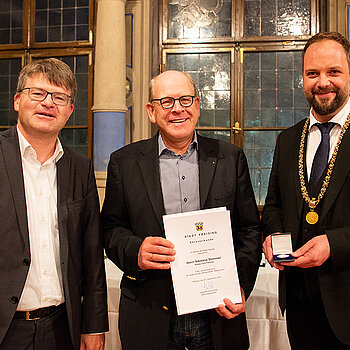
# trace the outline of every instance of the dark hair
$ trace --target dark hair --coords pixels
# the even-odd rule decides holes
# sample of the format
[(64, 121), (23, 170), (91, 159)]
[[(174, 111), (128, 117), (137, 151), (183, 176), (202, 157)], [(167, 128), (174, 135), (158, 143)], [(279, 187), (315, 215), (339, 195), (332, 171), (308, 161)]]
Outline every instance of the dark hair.
[(312, 44), (319, 42), (323, 40), (332, 40), (338, 43), (343, 47), (346, 54), (348, 65), (350, 70), (350, 43), (344, 36), (337, 32), (321, 32), (311, 37), (306, 43), (302, 53), (302, 68), (304, 71), (304, 57), (307, 50)]
[[(185, 72), (178, 71), (181, 73), (187, 78), (194, 91), (194, 94), (197, 98), (198, 94), (198, 91), (196, 86), (191, 75)], [(156, 79), (162, 74), (162, 73), (152, 78), (152, 79), (149, 84), (149, 102), (153, 99), (154, 95), (154, 92), (153, 92)]]
[(45, 76), (50, 82), (58, 86), (62, 86), (68, 90), (70, 90), (71, 102), (73, 105), (77, 90), (77, 86), (76, 79), (69, 66), (60, 60), (55, 58), (47, 58), (41, 59), (34, 60), (22, 68), (22, 69), (18, 77), (17, 89), (17, 93), (24, 89), (27, 79), (37, 74), (41, 74)]

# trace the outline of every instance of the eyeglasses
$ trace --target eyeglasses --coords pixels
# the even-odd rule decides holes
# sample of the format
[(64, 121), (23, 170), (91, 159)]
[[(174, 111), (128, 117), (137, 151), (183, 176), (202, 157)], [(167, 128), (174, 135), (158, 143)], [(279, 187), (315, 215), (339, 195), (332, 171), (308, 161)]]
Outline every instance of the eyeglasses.
[(19, 91), (20, 92), (25, 91), (23, 90), (28, 90), (28, 96), (31, 100), (38, 101), (43, 101), (46, 99), (47, 95), (51, 95), (52, 100), (55, 105), (62, 106), (66, 106), (71, 98), (72, 97), (68, 95), (60, 92), (49, 92), (43, 89), (34, 87), (30, 87), (32, 88), (25, 88)]
[(152, 99), (151, 102), (158, 101), (164, 109), (168, 109), (172, 108), (177, 100), (178, 100), (181, 106), (184, 107), (190, 107), (193, 103), (193, 99), (197, 96), (184, 95), (186, 96), (181, 96), (181, 97), (176, 99), (172, 97), (166, 97), (158, 99)]

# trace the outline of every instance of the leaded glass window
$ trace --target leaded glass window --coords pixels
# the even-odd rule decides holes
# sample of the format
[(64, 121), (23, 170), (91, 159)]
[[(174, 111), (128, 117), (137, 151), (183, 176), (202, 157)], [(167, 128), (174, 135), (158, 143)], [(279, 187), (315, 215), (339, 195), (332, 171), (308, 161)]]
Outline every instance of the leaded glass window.
[(231, 93), (230, 88), (230, 77), (231, 73), (230, 69), (231, 53), (210, 53), (176, 54), (169, 54), (168, 59), (168, 69), (180, 70), (191, 74), (197, 87), (201, 101), (201, 115), (198, 121), (198, 127), (223, 127), (229, 131), (217, 133), (215, 135), (221, 138), (224, 137), (229, 139), (230, 131), (230, 97)]
[(17, 78), (19, 73), (21, 69), (21, 58), (14, 58), (12, 59), (0, 59), (0, 126), (6, 127), (15, 125), (17, 121), (17, 112), (14, 111), (13, 104), (14, 100), (13, 100), (16, 90), (17, 82)]
[(76, 77), (78, 86), (78, 91), (74, 105), (73, 112), (68, 121), (65, 128), (61, 131), (60, 136), (61, 139), (64, 144), (83, 154), (87, 154), (88, 124), (88, 109), (89, 103), (88, 84), (89, 80), (88, 67), (88, 56), (74, 56), (58, 57), (64, 62), (69, 65), (70, 68)]
[(293, 125), (308, 115), (308, 105), (303, 92), (302, 82), (301, 51), (289, 52), (280, 52), (244, 52), (244, 148), (247, 158), (257, 202), (263, 204), (266, 195), (269, 175), (271, 168), (276, 139), (280, 129)]
[(245, 10), (244, 23), (244, 32), (245, 36), (284, 36), (307, 35), (311, 34), (310, 25), (310, 0), (245, 0), (244, 3)]
[(17, 44), (22, 43), (23, 33), (22, 29), (23, 21), (23, 0), (0, 0), (0, 45), (9, 44)]
[(36, 0), (35, 5), (35, 42), (53, 42), (76, 41), (87, 41), (89, 38), (89, 0)]
[(231, 11), (232, 6), (231, 1), (225, 0), (169, 0), (169, 15), (168, 22), (169, 38), (186, 39), (221, 37), (226, 37), (231, 36), (231, 22), (232, 18)]

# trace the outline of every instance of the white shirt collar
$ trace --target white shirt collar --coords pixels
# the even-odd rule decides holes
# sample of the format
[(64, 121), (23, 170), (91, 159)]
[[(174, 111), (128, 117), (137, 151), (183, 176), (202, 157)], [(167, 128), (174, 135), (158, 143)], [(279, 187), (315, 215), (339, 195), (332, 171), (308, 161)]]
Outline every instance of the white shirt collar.
[[(342, 128), (350, 112), (350, 100), (348, 97), (348, 100), (344, 107), (333, 117), (330, 121), (340, 125)], [(312, 109), (310, 109), (310, 120), (309, 131), (314, 124), (319, 123), (313, 115), (312, 113)]]
[[(37, 160), (36, 152), (20, 131), (17, 123), (17, 129), (19, 144), (21, 154), (22, 158), (26, 157), (28, 154), (32, 154)], [(63, 156), (64, 152), (62, 145), (59, 139), (57, 138), (54, 154), (45, 162), (45, 164), (49, 162), (58, 162), (59, 159)]]

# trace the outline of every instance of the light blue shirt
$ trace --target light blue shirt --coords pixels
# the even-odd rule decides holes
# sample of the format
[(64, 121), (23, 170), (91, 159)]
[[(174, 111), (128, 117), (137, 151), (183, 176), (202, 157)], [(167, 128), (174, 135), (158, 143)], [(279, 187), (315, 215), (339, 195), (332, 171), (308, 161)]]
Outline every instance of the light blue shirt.
[(197, 136), (194, 132), (194, 137), (192, 142), (186, 151), (182, 156), (168, 149), (164, 143), (160, 133), (159, 132), (158, 143), (159, 169), (160, 173), (160, 179), (163, 196), (164, 205), (166, 214), (170, 214), (186, 212), (200, 209), (199, 181), (198, 148)]

